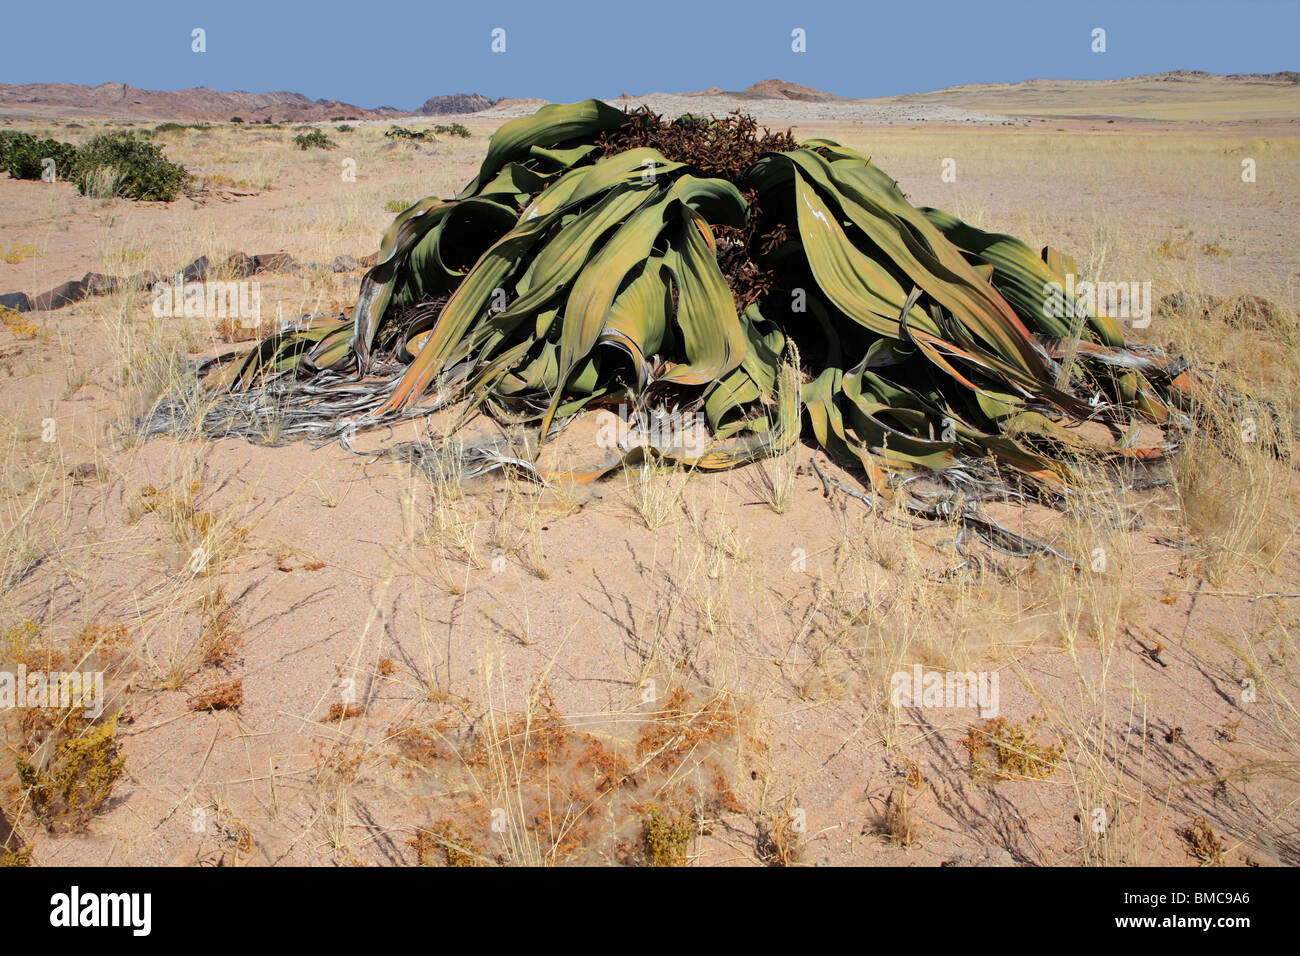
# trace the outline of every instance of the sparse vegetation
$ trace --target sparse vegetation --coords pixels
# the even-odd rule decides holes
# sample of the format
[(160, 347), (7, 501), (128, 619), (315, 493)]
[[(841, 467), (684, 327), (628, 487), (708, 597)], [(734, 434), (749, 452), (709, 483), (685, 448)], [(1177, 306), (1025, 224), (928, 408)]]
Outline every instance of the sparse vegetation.
[[(1155, 321), (1126, 335), (1186, 357), (1221, 403), (1193, 400), (1170, 425), (1141, 420), (1124, 438), (1137, 449), (1178, 443), (1179, 453), (1152, 465), (1064, 454), (1071, 487), (1054, 509), (1014, 498), (987, 507), (1005, 529), (1059, 551), (1013, 558), (952, 516), (923, 521), (872, 491), (862, 462), (818, 441), (815, 392), (826, 369), (850, 367), (876, 339), (833, 311), (826, 334), (811, 303), (803, 326), (781, 324), (788, 348), (768, 355), (772, 391), (713, 426), (704, 389), (663, 380), (689, 356), (672, 337), (648, 355), (645, 390), (612, 333), (571, 380), (546, 443), (535, 442), (564, 328), (565, 292), (509, 333), (520, 400), (453, 406), (344, 439), (359, 451), (198, 441), (205, 415), (218, 435), (256, 423), (260, 441), (289, 441), (315, 385), (356, 386), (352, 353), (329, 380), (288, 373), (275, 391), (196, 388), (192, 367), (251, 335), (232, 318), (152, 316), (149, 289), (124, 288), (77, 307), (0, 315), (0, 648), (33, 666), (95, 669), (119, 647), (127, 672), (107, 685), (121, 775), (96, 811), (57, 818), (49, 835), (16, 771), (19, 754), (50, 778), (58, 743), (102, 726), (61, 710), (0, 710), (0, 806), (15, 826), (0, 863), (158, 862), (149, 824), (174, 806), (166, 861), (224, 865), (264, 862), (460, 866), (533, 864), (834, 865), (1290, 864), (1300, 861), (1287, 821), (1297, 778), (1295, 519), (1300, 493), (1291, 455), (1300, 372), (1289, 253), (1273, 251), (1285, 190), (1262, 182), (1229, 205), (1214, 198), (1231, 134), (1106, 130), (1108, 150), (1091, 134), (1009, 129), (858, 131), (827, 121), (829, 134), (880, 160), (917, 199), (950, 204), (963, 221), (1024, 236), (1033, 248), (1068, 233), (1088, 278), (1152, 278)], [(334, 257), (361, 257), (416, 183), (437, 197), (456, 195), (485, 136), (453, 143), (440, 139), (436, 164), (367, 123), (347, 139), (367, 175), (341, 191), (325, 154), (299, 153), (270, 122), (165, 131), (157, 139), (213, 186), (183, 212), (79, 200), (68, 186), (2, 182), (14, 203), (0, 254), (11, 288), (34, 293), (85, 273), (166, 275), (206, 254), (209, 278), (262, 281), (262, 330), (323, 330), (336, 314), (352, 319), (358, 266), (331, 273)], [(601, 480), (586, 479), (623, 452), (591, 445), (600, 420), (618, 405), (706, 418), (711, 437), (743, 447), (781, 427), (780, 395), (799, 395), (800, 442), (731, 471), (648, 454)], [(919, 664), (928, 671), (1000, 673), (1005, 724), (991, 726), (972, 710), (890, 705), (890, 676)], [(400, 369), (399, 336), (418, 355), (448, 293), (383, 317), (364, 388)], [(482, 219), (449, 221), (440, 250), (460, 289), (474, 271)], [(739, 237), (715, 223), (716, 259), (744, 324), (737, 288), (755, 290)], [(1300, 148), (1286, 135), (1250, 148), (1271, 180), (1300, 171)], [(229, 245), (262, 254), (284, 249), (302, 270), (225, 271)], [(180, 394), (173, 440), (137, 442), (151, 408)], [(933, 183), (936, 149), (952, 137), (963, 152), (961, 188)], [(963, 503), (937, 470), (898, 469), (912, 491)], [(1096, 214), (1060, 198), (1079, 190), (1145, 199)], [(831, 403), (855, 439), (874, 426), (846, 396)], [(274, 178), (274, 226), (242, 187)], [(900, 363), (865, 368), (891, 382), (930, 361), (899, 352)], [(1054, 442), (1021, 423), (1008, 432), (1034, 450)], [(1107, 425), (1092, 419), (1067, 435), (1106, 442)], [(194, 807), (209, 809), (205, 833), (186, 834)], [(421, 404), (462, 381), (434, 376)], [(1159, 239), (1187, 237), (1181, 257), (1159, 252)], [(494, 188), (513, 189), (532, 180), (514, 168)], [(855, 353), (834, 364), (824, 351), (830, 340)], [(1024, 490), (1011, 472), (975, 472)], [(560, 158), (590, 141), (542, 147)], [(484, 474), (490, 451), (510, 462)], [(481, 413), (453, 432), (465, 406)]]

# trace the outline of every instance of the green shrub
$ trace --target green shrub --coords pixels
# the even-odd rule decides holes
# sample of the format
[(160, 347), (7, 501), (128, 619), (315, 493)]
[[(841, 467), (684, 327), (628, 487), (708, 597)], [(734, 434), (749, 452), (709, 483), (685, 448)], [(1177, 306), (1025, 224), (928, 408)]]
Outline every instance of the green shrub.
[(317, 148), (326, 149), (333, 148), (335, 144), (327, 138), (325, 134), (319, 129), (314, 129), (301, 133), (294, 137), (294, 142), (300, 150), (306, 150), (310, 148)]
[(465, 138), (470, 137), (470, 131), (462, 124), (457, 122), (449, 125), (435, 125), (432, 129), (420, 130), (413, 130), (395, 125), (389, 128), (384, 135), (389, 138), (395, 139), (429, 141), (433, 139), (435, 135), (447, 135)]
[(43, 159), (53, 157), (58, 178), (75, 182), (82, 195), (103, 196), (110, 185), (112, 194), (133, 199), (172, 201), (188, 186), (192, 177), (184, 168), (165, 159), (161, 146), (150, 142), (132, 132), (101, 133), (80, 149), (71, 144), (50, 139), (40, 140), (29, 134), (0, 130), (0, 165), (12, 178), (35, 180), (41, 177)]
[(163, 133), (180, 132), (188, 130), (208, 130), (212, 127), (206, 123), (186, 124), (169, 121), (157, 125), (150, 131), (148, 135), (155, 135)]
[(413, 140), (426, 140), (431, 138), (432, 134), (426, 130), (415, 131), (402, 127), (394, 125), (385, 132), (385, 137), (394, 139)]
[(85, 196), (96, 181), (103, 182), (104, 174), (96, 171), (109, 166), (117, 171), (116, 195), (130, 199), (172, 202), (190, 185), (193, 177), (184, 167), (166, 160), (161, 146), (138, 137), (132, 131), (97, 135), (82, 150), (77, 160), (76, 180), (79, 191)]
[(0, 168), (6, 168), (9, 155), (15, 144), (25, 139), (32, 139), (29, 134), (21, 133), (17, 131), (9, 130), (0, 130)]
[(0, 165), (13, 179), (40, 180), (43, 168), (43, 161), (47, 158), (54, 158), (57, 177), (65, 180), (73, 178), (76, 166), (77, 148), (71, 144), (50, 139), (39, 140), (31, 134), (0, 130)]
[(60, 825), (81, 831), (91, 816), (100, 811), (108, 801), (124, 767), (125, 759), (119, 755), (119, 746), (116, 737), (116, 717), (75, 737), (69, 737), (60, 742), (49, 765), (44, 767), (19, 753), (16, 764), (20, 784), (26, 791), (32, 810), (48, 830)]

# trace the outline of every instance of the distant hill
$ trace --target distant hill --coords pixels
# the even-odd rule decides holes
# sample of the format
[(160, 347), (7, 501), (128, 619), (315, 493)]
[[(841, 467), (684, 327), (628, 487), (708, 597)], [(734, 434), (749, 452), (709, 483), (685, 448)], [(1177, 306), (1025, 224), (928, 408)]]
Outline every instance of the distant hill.
[(261, 93), (223, 92), (204, 87), (173, 91), (145, 90), (121, 83), (105, 83), (97, 86), (51, 83), (32, 84), (0, 84), (0, 109), (7, 113), (26, 112), (36, 115), (56, 114), (63, 116), (77, 115), (100, 118), (226, 121), (235, 115), (247, 120), (271, 118), (278, 121), (317, 122), (340, 116), (359, 119), (379, 119), (407, 114), (390, 107), (366, 109), (334, 100), (312, 100), (302, 94), (282, 91)]
[(841, 101), (841, 97), (804, 85), (777, 79), (767, 79), (755, 83), (740, 91), (731, 91), (718, 87), (712, 87), (697, 91), (670, 93), (654, 93), (643, 96), (632, 96), (625, 93), (617, 98), (622, 101), (642, 100), (648, 97), (674, 96), (720, 98), (739, 100), (780, 100), (823, 103)]
[[(613, 102), (626, 107), (639, 103), (673, 116), (681, 112), (723, 113), (738, 108), (780, 123), (818, 119), (851, 121), (865, 110), (877, 119), (998, 122), (999, 118), (1100, 120), (1108, 118), (1168, 122), (1290, 122), (1300, 118), (1300, 72), (1220, 75), (1194, 70), (1177, 71), (1104, 81), (1037, 79), (1014, 83), (974, 84), (921, 93), (866, 99), (846, 98), (805, 85), (778, 79), (766, 79), (734, 92), (714, 86), (705, 90), (618, 96)], [(92, 86), (50, 83), (46, 84), (0, 84), (0, 114), (21, 118), (85, 117), (89, 118), (200, 121), (227, 121), (232, 117), (297, 122), (322, 122), (336, 117), (383, 120), (396, 117), (482, 114), (487, 119), (501, 119), (531, 113), (548, 101), (529, 97), (494, 99), (476, 92), (432, 96), (413, 112), (390, 107), (364, 108), (333, 100), (314, 100), (295, 92), (223, 92), (204, 87), (175, 91), (146, 90), (115, 82)]]
[(422, 115), (452, 115), (472, 113), (491, 108), (497, 102), (479, 93), (460, 93), (431, 97), (416, 112)]
[(1196, 70), (1178, 70), (1161, 73), (1101, 81), (1081, 80), (1035, 79), (1016, 83), (971, 84), (922, 93), (872, 99), (866, 102), (883, 105), (917, 106), (934, 104), (1028, 118), (1106, 118), (1154, 121), (1221, 121), (1288, 120), (1300, 117), (1300, 73), (1292, 71), (1263, 74), (1220, 75)]
[(773, 79), (768, 79), (753, 84), (736, 95), (747, 98), (783, 99), (807, 102), (832, 102), (842, 98), (804, 85)]

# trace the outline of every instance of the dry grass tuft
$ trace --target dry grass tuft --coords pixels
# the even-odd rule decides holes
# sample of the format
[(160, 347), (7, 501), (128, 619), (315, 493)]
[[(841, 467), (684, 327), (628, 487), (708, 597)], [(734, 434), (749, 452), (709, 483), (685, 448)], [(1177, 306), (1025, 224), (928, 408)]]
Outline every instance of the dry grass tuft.
[(237, 710), (244, 702), (242, 677), (215, 683), (209, 688), (190, 697), (187, 702), (188, 710), (193, 711), (215, 711), (231, 709)]

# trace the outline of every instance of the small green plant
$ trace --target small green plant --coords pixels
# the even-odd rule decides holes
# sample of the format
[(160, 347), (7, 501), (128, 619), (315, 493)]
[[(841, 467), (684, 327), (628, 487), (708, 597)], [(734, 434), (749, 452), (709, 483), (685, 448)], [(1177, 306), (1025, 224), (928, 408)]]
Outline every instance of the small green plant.
[(318, 129), (312, 129), (295, 135), (294, 142), (300, 150), (304, 151), (310, 148), (331, 149), (336, 145), (326, 137), (325, 133)]
[(0, 663), (23, 663), (27, 661), (33, 647), (40, 636), (41, 630), (37, 624), (29, 619), (19, 624), (13, 625), (0, 634)]
[(0, 306), (0, 323), (16, 336), (25, 339), (35, 339), (42, 331), (40, 326), (26, 320), (26, 315), (8, 307)]
[(686, 865), (690, 840), (697, 830), (689, 811), (683, 810), (670, 817), (656, 806), (652, 806), (644, 822), (642, 837), (646, 858), (651, 865), (658, 867), (681, 867)]
[(1038, 779), (1048, 776), (1058, 768), (1064, 747), (1062, 743), (1043, 744), (1036, 741), (1037, 732), (1045, 718), (1036, 714), (1023, 723), (1012, 723), (1001, 717), (986, 719), (982, 724), (969, 726), (966, 736), (961, 741), (970, 755), (972, 770), (1001, 780), (1023, 780)]
[(16, 851), (7, 851), (0, 852), (0, 867), (30, 867), (32, 852), (31, 847)]
[(398, 199), (392, 199), (385, 203), (384, 209), (393, 213), (400, 213), (408, 208), (413, 204), (406, 200)]
[(81, 735), (64, 740), (59, 745), (49, 766), (41, 769), (21, 755), (16, 761), (20, 783), (27, 790), (33, 812), (49, 830), (66, 821), (78, 829), (106, 803), (124, 768), (125, 758), (119, 756), (115, 738), (117, 718), (112, 718)]
[(11, 264), (16, 264), (22, 261), (26, 258), (33, 258), (39, 255), (39, 251), (35, 247), (28, 243), (19, 244), (11, 247), (7, 250), (0, 246), (0, 259)]

